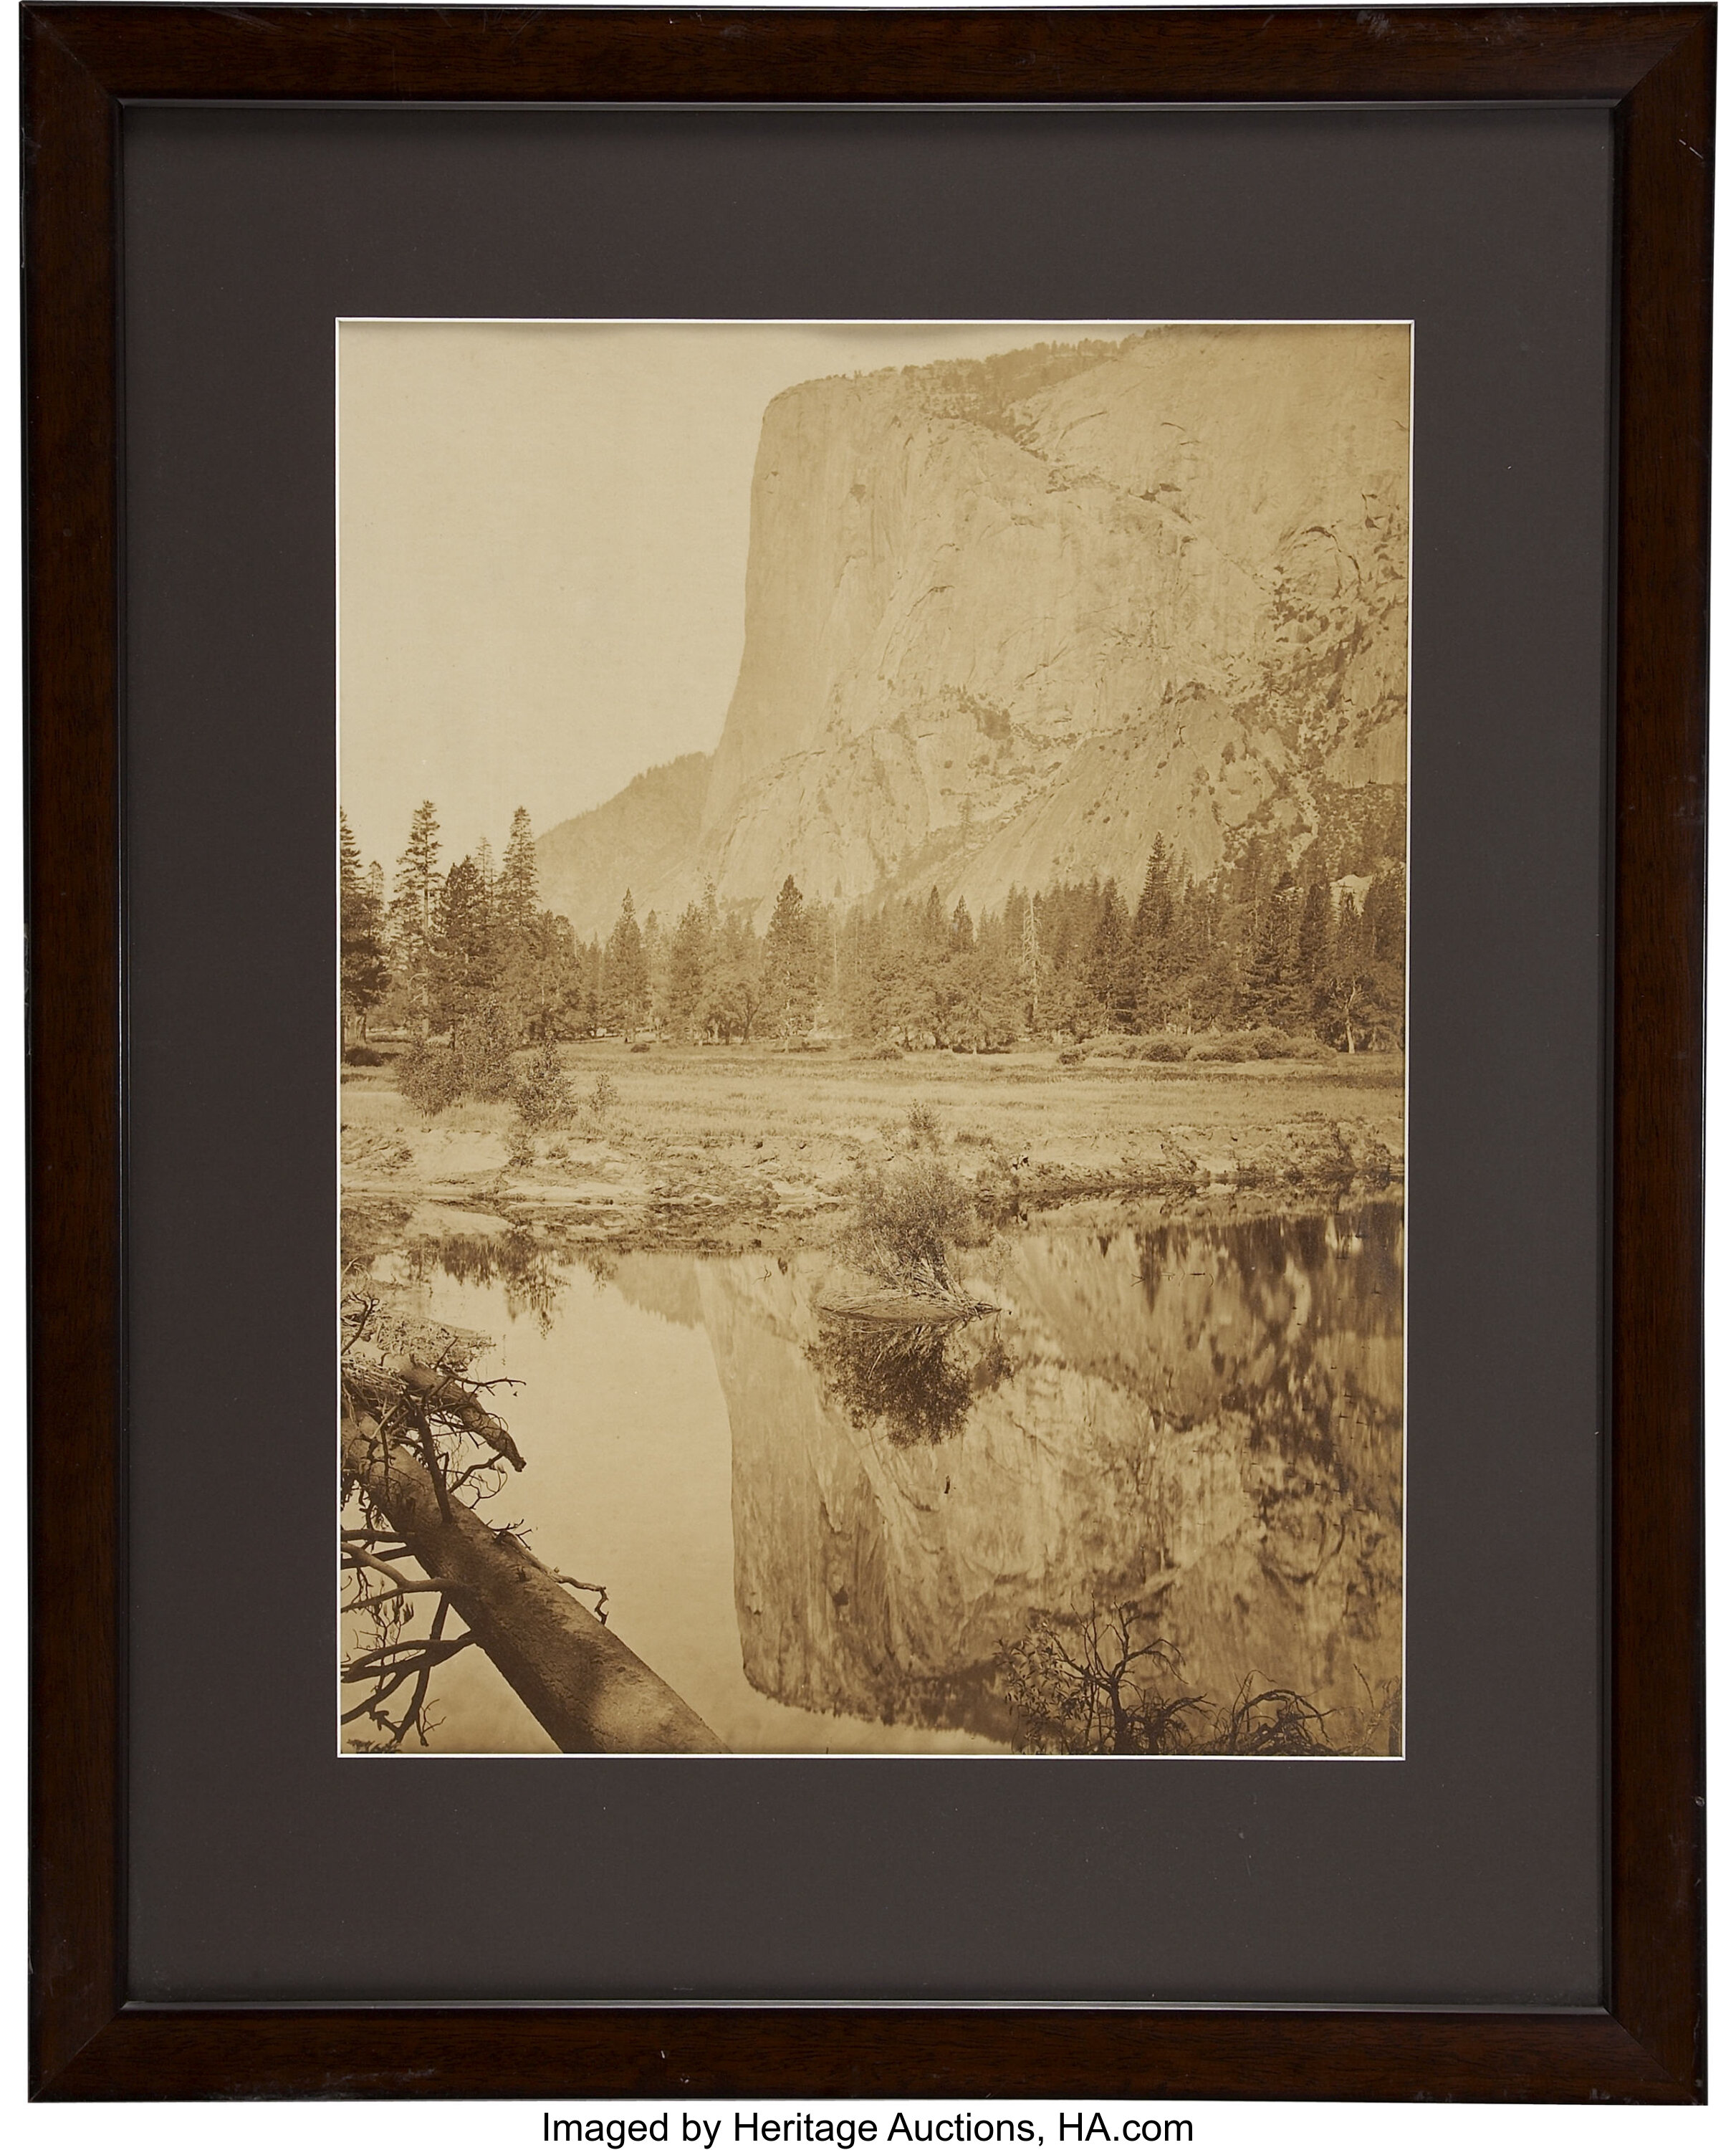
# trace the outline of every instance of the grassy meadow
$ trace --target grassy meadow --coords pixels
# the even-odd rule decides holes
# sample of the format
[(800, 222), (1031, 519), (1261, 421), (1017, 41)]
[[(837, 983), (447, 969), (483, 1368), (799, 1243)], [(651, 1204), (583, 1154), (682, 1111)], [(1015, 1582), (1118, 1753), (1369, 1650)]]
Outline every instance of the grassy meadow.
[(524, 1139), (509, 1103), (469, 1100), (426, 1115), (399, 1093), (391, 1066), (344, 1068), (340, 1101), (345, 1202), (434, 1210), (413, 1228), (439, 1231), (452, 1210), (559, 1225), (565, 1237), (707, 1250), (806, 1243), (823, 1235), (858, 1172), (917, 1151), (940, 1154), (997, 1208), (1029, 1209), (1076, 1197), (1257, 1188), (1302, 1195), (1358, 1181), (1380, 1183), (1402, 1173), (1404, 1092), (1402, 1056), (1369, 1053), (1326, 1061), (1163, 1063), (1091, 1055), (1064, 1066), (1050, 1047), (978, 1056), (936, 1051), (883, 1059), (833, 1050), (786, 1052), (763, 1047), (628, 1047), (616, 1040), (563, 1045), (561, 1056), (577, 1104), (570, 1125)]

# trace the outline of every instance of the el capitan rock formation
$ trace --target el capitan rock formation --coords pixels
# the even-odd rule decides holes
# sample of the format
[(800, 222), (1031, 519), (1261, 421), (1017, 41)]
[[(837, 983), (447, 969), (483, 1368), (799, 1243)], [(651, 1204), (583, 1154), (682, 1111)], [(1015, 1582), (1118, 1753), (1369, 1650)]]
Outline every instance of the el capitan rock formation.
[(716, 752), (650, 772), (615, 800), (541, 839), (545, 888), (583, 933), (606, 930), (629, 884), (639, 908), (672, 915), (710, 878), (725, 901), (752, 900), (762, 924), (786, 872), (819, 901), (849, 901), (937, 884), (947, 902), (997, 903), (1010, 887), (1099, 873), (1136, 887), (1154, 834), (1206, 874), (1245, 827), (1267, 827), (1301, 844), (1346, 790), (1405, 782), (1410, 338), (1404, 326), (1163, 327), (1134, 336), (801, 383), (767, 407), (754, 478), (742, 666)]

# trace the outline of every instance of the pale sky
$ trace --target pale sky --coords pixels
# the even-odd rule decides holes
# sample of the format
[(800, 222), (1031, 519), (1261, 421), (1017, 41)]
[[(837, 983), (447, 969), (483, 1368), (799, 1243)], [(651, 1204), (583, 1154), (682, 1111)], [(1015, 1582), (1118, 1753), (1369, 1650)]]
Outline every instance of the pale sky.
[(538, 833), (608, 798), (642, 770), (717, 743), (741, 655), (751, 479), (764, 408), (786, 386), (818, 376), (1131, 331), (1125, 325), (740, 324), (345, 321), (338, 331), (341, 797), (364, 855), (391, 870), (419, 800), (436, 801), (448, 859), (487, 837), (499, 856), (514, 807), (527, 805)]

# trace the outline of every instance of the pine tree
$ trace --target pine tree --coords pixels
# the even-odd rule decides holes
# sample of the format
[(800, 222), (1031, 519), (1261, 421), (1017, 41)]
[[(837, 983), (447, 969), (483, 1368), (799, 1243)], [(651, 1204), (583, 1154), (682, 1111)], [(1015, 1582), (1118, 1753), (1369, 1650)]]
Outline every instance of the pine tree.
[(844, 1011), (853, 1035), (863, 1040), (876, 1040), (886, 1034), (885, 950), (887, 921), (884, 911), (865, 916), (859, 905), (853, 911), (845, 928)]
[(1104, 1029), (1131, 1030), (1137, 1017), (1138, 985), (1130, 921), (1113, 876), (1103, 886), (1089, 956), (1089, 984), (1094, 1013)]
[(1307, 997), (1300, 987), (1300, 924), (1302, 903), (1293, 885), (1286, 881), (1267, 893), (1252, 921), (1243, 979), (1242, 1020), (1249, 1026), (1271, 1025), (1293, 1029), (1306, 1012)]
[(593, 1037), (601, 1030), (604, 1022), (602, 987), (604, 958), (602, 946), (594, 935), (576, 953), (577, 976), (574, 1008), (582, 1034)]
[(1376, 959), (1402, 971), (1406, 957), (1406, 891), (1403, 868), (1393, 865), (1375, 876), (1363, 905), (1371, 952)]
[(1174, 921), (1177, 879), (1160, 835), (1154, 837), (1145, 880), (1132, 925), (1135, 938), (1145, 947), (1159, 946), (1168, 939)]
[(933, 888), (922, 906), (899, 906), (888, 920), (888, 929), (882, 946), (882, 1018), (889, 1034), (908, 1047), (927, 1047), (937, 1042), (940, 1019), (937, 989), (949, 950), (949, 926), (937, 889)]
[(394, 924), (399, 930), (419, 933), (424, 940), (432, 940), (441, 876), (439, 871), (440, 833), (437, 810), (432, 800), (423, 800), (414, 813), (405, 846), (399, 860), (394, 889)]
[(702, 1025), (707, 978), (712, 966), (716, 927), (715, 897), (708, 883), (703, 906), (692, 902), (686, 907), (671, 939), (668, 968), (667, 1007), (670, 1025), (678, 1036), (691, 1037)]
[(521, 805), (515, 812), (498, 881), (497, 909), (503, 930), (509, 934), (530, 932), (539, 912), (538, 871), (531, 820), (527, 810)]
[(506, 849), (492, 892), (499, 994), (519, 1034), (542, 1031), (551, 998), (550, 981), (544, 972), (546, 915), (540, 911), (535, 843), (528, 810), (521, 806), (515, 811)]
[(1316, 985), (1317, 1002), (1347, 1053), (1354, 1055), (1361, 1042), (1366, 1044), (1371, 1023), (1378, 1022), (1385, 1012), (1381, 989), (1391, 975), (1389, 967), (1378, 965), (1372, 951), (1366, 903), (1359, 908), (1352, 889), (1346, 887), (1337, 902), (1332, 954)]
[(450, 1029), (476, 1012), (484, 1001), (492, 996), (496, 981), (494, 925), (488, 886), (473, 858), (458, 861), (447, 873), (440, 891), (437, 916), (438, 927), (430, 966), (430, 1014), (436, 1029)]
[(434, 802), (424, 800), (415, 811), (405, 846), (398, 862), (390, 916), (395, 966), (405, 992), (412, 1027), (421, 1031), (430, 1019), (440, 886), (439, 821)]
[(585, 1033), (591, 1026), (587, 1009), (587, 982), (584, 951), (580, 948), (570, 920), (561, 914), (544, 911), (539, 921), (541, 950), (539, 962), (543, 984), (543, 1002), (536, 1032), (539, 1039), (551, 1039)]
[(668, 974), (669, 937), (656, 910), (648, 912), (641, 933), (646, 972), (647, 1015), (653, 1027), (661, 1033), (668, 1022)]
[(635, 916), (631, 891), (627, 891), (603, 955), (602, 1002), (604, 1026), (619, 1029), (627, 1037), (643, 1022), (647, 1011), (647, 984), (642, 938)]
[(830, 1021), (838, 1007), (839, 992), (839, 953), (837, 921), (831, 906), (816, 902), (808, 905), (806, 914), (810, 944), (816, 1003), (815, 1020)]
[(812, 1024), (815, 1001), (813, 951), (803, 896), (793, 876), (786, 876), (766, 936), (763, 960), (765, 1003), (772, 1025), (786, 1041), (805, 1033)]
[(340, 917), (341, 1003), (345, 1019), (356, 1021), (362, 1040), (366, 1041), (368, 1013), (383, 997), (391, 981), (385, 953), (382, 895), (383, 876), (376, 861), (365, 873), (360, 853), (345, 815), (340, 810)]
[(1305, 894), (1298, 929), (1297, 966), (1301, 978), (1309, 987), (1317, 981), (1331, 958), (1333, 939), (1332, 902), (1329, 891), (1321, 881), (1310, 881)]
[(1019, 985), (1025, 1025), (1034, 1030), (1037, 1027), (1038, 1007), (1041, 992), (1042, 956), (1032, 899), (1028, 893), (1024, 895), (1019, 923)]
[(726, 920), (717, 937), (715, 961), (707, 983), (704, 1012), (707, 1022), (726, 1042), (736, 1038), (749, 1043), (764, 1005), (765, 992), (760, 945), (748, 919), (737, 911)]

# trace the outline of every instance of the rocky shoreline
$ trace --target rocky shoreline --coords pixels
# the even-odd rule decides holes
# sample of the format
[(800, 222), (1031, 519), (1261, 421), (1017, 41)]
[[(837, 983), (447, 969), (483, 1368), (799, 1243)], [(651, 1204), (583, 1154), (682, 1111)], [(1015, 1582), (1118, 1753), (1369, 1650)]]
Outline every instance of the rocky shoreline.
[[(400, 1143), (366, 1147), (345, 1162), (345, 1219), (373, 1220), (370, 1233), (434, 1238), (526, 1229), (573, 1246), (719, 1254), (756, 1249), (793, 1250), (830, 1244), (848, 1220), (855, 1164), (803, 1173), (782, 1157), (743, 1163), (724, 1153), (677, 1152), (647, 1156), (613, 1143), (553, 1144), (531, 1164), (469, 1171), (422, 1171)], [(985, 1230), (1014, 1224), (1068, 1204), (1204, 1202), (1215, 1208), (1238, 1197), (1281, 1206), (1389, 1192), (1402, 1181), (1403, 1161), (1366, 1127), (1315, 1114), (1235, 1148), (1190, 1148), (1183, 1131), (1173, 1129), (1152, 1153), (1111, 1165), (1054, 1158), (1010, 1160), (994, 1149), (956, 1162)]]

